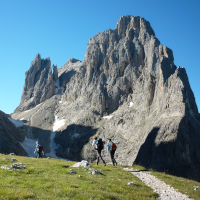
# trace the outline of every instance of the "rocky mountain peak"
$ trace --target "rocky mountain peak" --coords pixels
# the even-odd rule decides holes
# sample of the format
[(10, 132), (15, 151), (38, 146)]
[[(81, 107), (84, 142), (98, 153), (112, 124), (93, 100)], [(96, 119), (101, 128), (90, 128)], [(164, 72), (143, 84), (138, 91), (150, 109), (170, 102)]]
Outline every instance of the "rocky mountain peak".
[[(102, 105), (100, 113), (103, 115), (111, 113), (118, 108), (121, 103), (119, 102), (124, 102), (126, 98), (132, 97), (132, 93), (137, 93), (136, 85), (139, 84), (138, 88), (144, 87), (151, 88), (150, 94), (145, 97), (144, 101), (147, 107), (152, 104), (154, 93), (157, 85), (164, 85), (169, 76), (175, 72), (176, 67), (174, 64), (173, 52), (167, 47), (162, 45), (159, 40), (155, 36), (154, 32), (149, 22), (142, 18), (131, 16), (122, 16), (118, 22), (116, 28), (113, 30), (104, 31), (99, 33), (89, 40), (85, 56), (84, 63), (86, 67), (85, 77), (87, 84), (91, 85), (91, 87), (95, 87), (94, 91), (91, 95), (91, 101), (96, 105)], [(135, 99), (137, 95), (133, 95)]]
[(81, 60), (79, 60), (74, 58), (70, 58), (69, 57), (68, 62), (72, 63), (76, 63), (77, 62)]
[(122, 16), (118, 22), (117, 21), (117, 25), (115, 29), (118, 31), (118, 35), (122, 38), (126, 36), (130, 36), (129, 37), (133, 34), (139, 36), (139, 34), (145, 33), (150, 35), (155, 36), (155, 34), (149, 22), (145, 20), (145, 19), (138, 16), (132, 16), (128, 15), (126, 16)]
[(30, 109), (49, 98), (53, 96), (55, 90), (55, 86), (54, 81), (56, 81), (58, 77), (58, 75), (57, 66), (53, 66), (53, 72), (52, 74), (51, 62), (50, 58), (41, 59), (41, 55), (38, 53), (34, 59), (31, 63), (30, 69), (25, 73), (25, 77), (26, 77), (24, 86), (22, 94), (21, 101), (19, 106), (15, 111), (15, 112), (19, 112)]

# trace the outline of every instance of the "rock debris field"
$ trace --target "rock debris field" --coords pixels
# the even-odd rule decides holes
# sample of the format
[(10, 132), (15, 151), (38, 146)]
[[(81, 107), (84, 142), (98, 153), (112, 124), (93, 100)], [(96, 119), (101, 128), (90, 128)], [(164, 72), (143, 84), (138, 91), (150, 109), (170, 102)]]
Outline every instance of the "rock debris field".
[(165, 184), (165, 183), (149, 173), (150, 172), (143, 172), (138, 170), (134, 170), (129, 168), (124, 168), (124, 170), (131, 172), (134, 176), (138, 177), (142, 182), (153, 189), (154, 191), (155, 192), (159, 194), (159, 200), (191, 200), (188, 196), (179, 192), (175, 189), (169, 185)]

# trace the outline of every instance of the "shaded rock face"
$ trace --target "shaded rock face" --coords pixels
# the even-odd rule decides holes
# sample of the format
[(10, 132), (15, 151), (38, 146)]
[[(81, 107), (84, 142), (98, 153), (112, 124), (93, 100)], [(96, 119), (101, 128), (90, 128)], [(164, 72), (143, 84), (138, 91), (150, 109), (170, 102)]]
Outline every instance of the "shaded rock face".
[(16, 128), (14, 124), (9, 120), (7, 115), (1, 111), (0, 112), (0, 153), (8, 154), (13, 153), (17, 154), (18, 155), (27, 156), (27, 154), (23, 148), (21, 147), (20, 142), (23, 142), (25, 138), (25, 133), (22, 129), (18, 128)]
[(58, 78), (58, 74), (57, 65), (54, 65), (52, 66), (53, 70), (53, 79), (55, 82)]
[(73, 59), (69, 59), (67, 63), (64, 64), (58, 71), (59, 80), (60, 84), (61, 87), (65, 87), (68, 82), (70, 82), (70, 80), (76, 73), (82, 65), (82, 62), (76, 59), (72, 58)]
[[(117, 144), (116, 159), (119, 164), (128, 165), (135, 163), (187, 177), (200, 180), (200, 119), (194, 96), (189, 83), (185, 69), (174, 65), (173, 51), (162, 45), (157, 38), (149, 22), (142, 18), (131, 16), (122, 16), (118, 22), (115, 29), (101, 32), (89, 40), (83, 63), (75, 59), (71, 59), (57, 71), (55, 66), (54, 75), (49, 72), (48, 62), (40, 61), (40, 56), (36, 56), (27, 74), (21, 103), (12, 116), (16, 119), (25, 118), (27, 128), (27, 137), (40, 138), (45, 144), (47, 151), (51, 151), (50, 143), (51, 132), (57, 132), (54, 141), (57, 145), (56, 152), (57, 156), (79, 161), (83, 159), (94, 162), (96, 158), (96, 153), (91, 146), (93, 134), (105, 140), (110, 137)], [(103, 149), (102, 154), (106, 162), (111, 162), (109, 155)], [(44, 140), (42, 135), (44, 131), (48, 131)], [(56, 85), (53, 83), (57, 77)], [(33, 110), (26, 111), (29, 107)], [(37, 128), (41, 131), (36, 133)], [(46, 76), (43, 71), (48, 72)], [(46, 85), (49, 89), (45, 90)]]
[[(56, 136), (54, 139), (56, 143), (60, 145), (60, 146), (57, 150), (57, 154), (59, 157), (63, 157), (67, 158), (71, 160), (81, 160), (85, 157), (84, 156), (80, 154), (85, 144), (86, 144), (90, 141), (90, 137), (92, 137), (97, 131), (98, 130), (94, 128), (89, 126), (83, 126), (76, 124), (72, 124), (68, 126), (66, 130), (65, 130), (61, 133), (56, 135)], [(90, 156), (90, 160), (95, 159), (96, 154), (93, 153), (91, 157)]]

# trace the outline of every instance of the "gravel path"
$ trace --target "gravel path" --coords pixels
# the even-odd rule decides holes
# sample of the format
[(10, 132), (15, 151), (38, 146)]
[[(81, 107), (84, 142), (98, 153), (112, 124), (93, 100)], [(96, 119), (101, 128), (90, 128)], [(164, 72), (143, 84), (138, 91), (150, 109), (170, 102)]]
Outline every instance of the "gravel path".
[(159, 200), (191, 200), (188, 196), (179, 192), (175, 189), (169, 185), (165, 184), (165, 183), (154, 176), (149, 173), (151, 172), (143, 172), (138, 170), (134, 170), (129, 168), (124, 168), (124, 170), (131, 172), (134, 176), (138, 177), (140, 180), (148, 186), (152, 188), (154, 191), (155, 192), (159, 194)]

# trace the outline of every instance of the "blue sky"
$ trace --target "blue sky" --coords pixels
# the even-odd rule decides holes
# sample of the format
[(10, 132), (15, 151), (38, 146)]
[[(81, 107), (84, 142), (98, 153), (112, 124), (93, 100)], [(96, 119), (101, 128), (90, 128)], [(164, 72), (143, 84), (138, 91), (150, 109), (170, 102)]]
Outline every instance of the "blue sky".
[(114, 29), (118, 21), (122, 15), (134, 15), (142, 17), (149, 21), (157, 37), (162, 44), (172, 49), (174, 56), (174, 61), (177, 66), (182, 66), (186, 69), (191, 87), (194, 93), (197, 105), (200, 112), (200, 95), (199, 91), (200, 75), (199, 49), (200, 47), (200, 0), (161, 0), (120, 0), (103, 0), (99, 1), (89, 0), (26, 0), (0, 0), (0, 67), (1, 71), (0, 86), (0, 109), (6, 113), (10, 114), (19, 105), (25, 79), (25, 73), (30, 67), (31, 62), (35, 57), (37, 53), (40, 53), (42, 58), (50, 57), (52, 64), (57, 64), (58, 68), (65, 64), (69, 58), (75, 58), (83, 61), (89, 39), (98, 33), (105, 30)]

